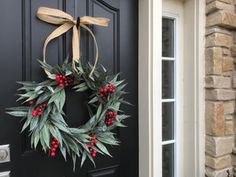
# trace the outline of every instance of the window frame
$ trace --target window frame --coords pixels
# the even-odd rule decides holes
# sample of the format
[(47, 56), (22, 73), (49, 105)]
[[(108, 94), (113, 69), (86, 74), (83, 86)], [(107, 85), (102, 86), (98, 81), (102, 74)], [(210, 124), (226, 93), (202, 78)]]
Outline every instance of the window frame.
[(180, 51), (182, 51), (181, 48), (180, 39), (178, 34), (183, 33), (182, 29), (180, 26), (180, 18), (179, 14), (172, 13), (164, 11), (162, 13), (162, 18), (166, 18), (174, 20), (174, 56), (172, 57), (166, 57), (162, 56), (160, 61), (173, 61), (174, 63), (174, 85), (173, 83), (174, 91), (174, 97), (170, 99), (161, 99), (161, 103), (166, 102), (173, 103), (174, 105), (174, 133), (173, 140), (162, 141), (162, 148), (164, 144), (165, 145), (170, 144), (174, 144), (174, 177), (179, 177), (180, 175), (179, 168), (180, 170), (181, 163), (182, 153), (180, 149), (181, 139), (181, 134), (180, 130), (181, 130), (183, 126), (181, 124), (182, 120), (181, 117), (183, 109), (181, 100), (182, 94), (181, 96), (182, 85), (181, 83), (182, 73), (180, 72), (182, 67), (181, 64), (181, 56), (183, 56), (183, 54), (181, 55)]

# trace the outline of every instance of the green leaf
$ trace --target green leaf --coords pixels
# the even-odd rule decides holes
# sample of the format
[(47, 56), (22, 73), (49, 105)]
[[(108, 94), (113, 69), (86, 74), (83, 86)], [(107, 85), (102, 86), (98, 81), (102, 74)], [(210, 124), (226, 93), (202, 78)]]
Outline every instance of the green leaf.
[(36, 117), (34, 118), (32, 118), (30, 125), (30, 131), (31, 131), (37, 127), (38, 123), (38, 118)]
[(42, 129), (41, 129), (40, 133), (41, 137), (39, 138), (43, 138), (44, 141), (47, 147), (50, 147), (50, 135), (49, 130), (47, 125), (46, 123)]
[(61, 146), (60, 149), (61, 152), (66, 162), (67, 159), (66, 156), (66, 148)]
[(100, 150), (111, 157), (112, 157), (110, 153), (109, 153), (107, 149), (102, 143), (98, 142), (97, 141), (96, 145)]
[(26, 117), (27, 116), (27, 112), (21, 111), (12, 111), (10, 112), (5, 112), (8, 114), (12, 116), (19, 117)]
[(97, 110), (96, 116), (98, 120), (99, 119), (102, 109), (102, 104), (100, 104)]
[(19, 111), (27, 111), (27, 113), (30, 108), (29, 106), (19, 106), (21, 107), (16, 107), (6, 108), (6, 110)]
[(82, 167), (86, 159), (86, 151), (83, 151), (81, 162), (80, 168), (81, 167)]
[(77, 158), (76, 153), (72, 153), (71, 157), (72, 155), (73, 167), (73, 171), (75, 171), (76, 159)]
[(52, 126), (50, 126), (49, 129), (50, 132), (53, 137), (58, 140), (61, 145), (62, 143), (62, 136), (60, 131), (56, 128)]
[(87, 103), (90, 104), (94, 103), (98, 101), (98, 97), (96, 96), (94, 97)]
[(30, 117), (30, 119), (28, 118), (25, 122), (22, 128), (21, 132), (22, 132), (30, 125), (31, 119)]
[(57, 97), (58, 95), (57, 99), (54, 100), (54, 102), (56, 105), (59, 111), (62, 111), (65, 101), (65, 91), (63, 88), (61, 91), (57, 93)]
[(44, 102), (49, 99), (50, 95), (50, 93), (48, 92), (46, 92), (40, 96), (39, 97), (37, 100), (36, 105), (38, 105)]
[(34, 134), (34, 148), (36, 149), (37, 146), (39, 141), (39, 133), (37, 128)]
[(94, 167), (96, 167), (96, 165), (94, 161), (92, 156), (88, 153), (87, 154), (87, 155), (92, 163), (93, 163)]
[(127, 126), (119, 122), (116, 122), (112, 125), (119, 127), (127, 127)]
[(88, 87), (86, 86), (78, 89), (76, 89), (76, 92), (82, 92), (88, 90)]
[(54, 122), (54, 124), (56, 127), (64, 132), (69, 133), (67, 134), (71, 134), (71, 133), (67, 127), (62, 124), (60, 124), (56, 122)]

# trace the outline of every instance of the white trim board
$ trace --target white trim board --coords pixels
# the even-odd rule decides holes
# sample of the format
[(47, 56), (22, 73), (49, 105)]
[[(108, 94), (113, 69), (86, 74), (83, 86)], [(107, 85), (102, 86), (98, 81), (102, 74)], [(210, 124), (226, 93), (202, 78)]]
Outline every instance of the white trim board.
[[(161, 161), (162, 155), (162, 145), (161, 138), (162, 137), (161, 98), (161, 47), (162, 49), (161, 40), (162, 1), (158, 0), (139, 0), (139, 177), (161, 177), (162, 171), (162, 165)], [(191, 129), (185, 128), (184, 133), (185, 135), (189, 131), (189, 140), (184, 138), (184, 146), (182, 151), (184, 152), (183, 163), (181, 170), (181, 177), (185, 177), (189, 176), (194, 177), (204, 177), (204, 157), (205, 159), (204, 150), (205, 143), (204, 132), (204, 49), (204, 38), (205, 12), (204, 14), (205, 4), (203, 1), (193, 0), (187, 0), (183, 2), (185, 25), (184, 27), (187, 40), (190, 40), (191, 52), (185, 54), (184, 57), (186, 58), (191, 56), (191, 60), (187, 61), (185, 67), (191, 64), (193, 67), (185, 71), (184, 75), (188, 75), (183, 81), (184, 84), (189, 81), (193, 88), (191, 95), (191, 100), (189, 97), (183, 98), (184, 106), (188, 108), (191, 108), (189, 112), (183, 114), (184, 118), (187, 116), (191, 116), (191, 120), (189, 123), (186, 118), (184, 124), (189, 124)], [(184, 92), (189, 89), (188, 84), (186, 84)], [(189, 41), (184, 41), (185, 47)], [(185, 146), (186, 144), (191, 142), (190, 146)], [(191, 159), (187, 156), (191, 153)], [(163, 0), (167, 2), (172, 0)], [(190, 34), (186, 32), (190, 30)]]

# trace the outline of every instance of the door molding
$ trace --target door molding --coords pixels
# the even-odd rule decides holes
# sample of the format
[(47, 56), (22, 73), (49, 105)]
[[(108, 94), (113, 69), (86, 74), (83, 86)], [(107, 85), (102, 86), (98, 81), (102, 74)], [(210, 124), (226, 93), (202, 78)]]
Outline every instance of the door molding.
[[(161, 142), (162, 136), (162, 124), (161, 101), (161, 50), (162, 46), (161, 42), (162, 35), (161, 31), (162, 25), (162, 1), (152, 0), (139, 0), (139, 177), (159, 177), (162, 173), (162, 164), (161, 160), (162, 154)], [(183, 158), (183, 162), (181, 170), (181, 176), (204, 177), (205, 173), (205, 147), (205, 138), (204, 103), (204, 71), (205, 69), (204, 58), (205, 12), (205, 5), (204, 1), (192, 0), (186, 0), (182, 1), (185, 9), (187, 29), (193, 29), (191, 34), (193, 39), (191, 42), (192, 49), (191, 49), (193, 68), (191, 76), (193, 80), (192, 105), (193, 112), (191, 113), (192, 121), (192, 136), (188, 139), (193, 138), (191, 146), (183, 147), (183, 152), (188, 151), (187, 155), (190, 151), (194, 152), (193, 157), (188, 163), (186, 154)], [(189, 104), (185, 99), (183, 104)], [(167, 2), (171, 0), (163, 0)]]

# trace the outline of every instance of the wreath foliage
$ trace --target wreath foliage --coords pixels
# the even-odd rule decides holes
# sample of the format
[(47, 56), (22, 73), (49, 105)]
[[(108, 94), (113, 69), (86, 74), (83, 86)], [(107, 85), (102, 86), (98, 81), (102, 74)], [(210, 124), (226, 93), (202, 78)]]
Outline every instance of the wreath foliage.
[[(116, 127), (125, 127), (123, 120), (129, 117), (120, 108), (121, 104), (129, 104), (123, 97), (126, 93), (124, 90), (125, 85), (123, 80), (119, 80), (119, 74), (113, 75), (109, 75), (105, 68), (101, 65), (97, 67), (92, 77), (88, 77), (92, 67), (89, 63), (79, 61), (76, 64), (76, 71), (72, 68), (72, 64), (66, 60), (62, 65), (53, 67), (44, 62), (40, 61), (41, 67), (49, 72), (48, 79), (40, 83), (34, 82), (17, 82), (23, 86), (18, 89), (19, 97), (17, 101), (21, 103), (21, 106), (17, 107), (8, 108), (7, 113), (13, 116), (22, 118), (24, 121), (22, 131), (27, 131), (31, 138), (31, 145), (33, 149), (42, 148), (43, 151), (53, 157), (60, 151), (66, 161), (68, 155), (72, 158), (74, 169), (75, 169), (76, 159), (81, 158), (81, 167), (87, 158), (95, 165), (94, 159), (98, 153), (101, 154), (111, 156), (107, 148), (107, 145), (118, 145), (119, 141), (116, 137), (113, 131)], [(83, 92), (87, 91), (90, 95), (88, 96), (87, 105), (89, 116), (87, 123), (76, 128), (69, 127), (64, 118), (66, 115), (63, 110), (65, 104), (66, 96), (65, 90), (66, 86), (72, 89), (76, 92)]]

